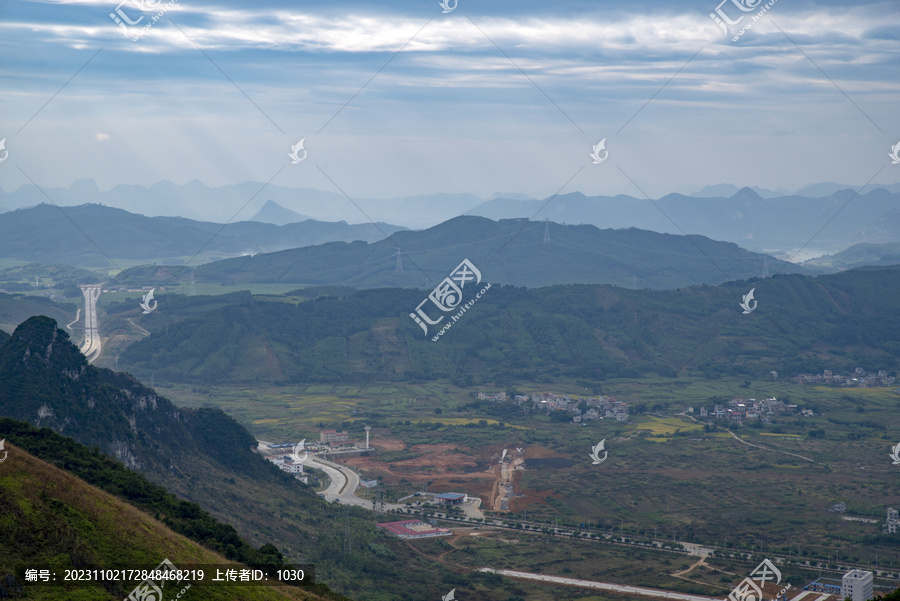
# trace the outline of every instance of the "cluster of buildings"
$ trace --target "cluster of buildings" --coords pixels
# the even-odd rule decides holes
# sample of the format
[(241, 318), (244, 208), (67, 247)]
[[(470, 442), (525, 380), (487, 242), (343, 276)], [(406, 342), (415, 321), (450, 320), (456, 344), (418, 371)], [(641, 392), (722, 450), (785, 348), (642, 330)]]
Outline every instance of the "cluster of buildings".
[(824, 370), (821, 375), (802, 374), (793, 378), (797, 382), (803, 384), (815, 384), (831, 386), (868, 388), (869, 387), (885, 387), (894, 385), (896, 378), (888, 375), (885, 370), (880, 370), (876, 373), (867, 372), (864, 368), (857, 367), (852, 375), (836, 375), (830, 370)]
[[(729, 401), (726, 406), (717, 403), (711, 411), (705, 407), (700, 407), (700, 418), (709, 420), (722, 419), (738, 422), (749, 421), (758, 421), (769, 422), (772, 416), (784, 414), (788, 415), (797, 413), (799, 409), (797, 405), (784, 403), (774, 397), (760, 400), (751, 398), (747, 399), (736, 398)], [(799, 411), (803, 415), (812, 416), (813, 412), (807, 409)]]
[(275, 456), (267, 456), (266, 458), (283, 471), (295, 475), (295, 477), (305, 483), (308, 483), (308, 477), (304, 472), (302, 462), (294, 462), (291, 457), (286, 455), (281, 457)]
[(874, 578), (873, 572), (864, 570), (854, 569), (844, 574), (840, 580), (829, 578), (819, 578), (805, 587), (804, 591), (834, 595), (839, 595), (841, 599), (853, 601), (868, 601), (874, 598), (874, 592), (873, 588)]
[[(512, 398), (504, 392), (492, 393), (479, 392), (475, 397), (479, 400), (485, 400), (495, 402), (512, 402), (518, 406), (522, 406), (530, 401), (534, 403), (536, 408), (549, 414), (554, 411), (562, 411), (572, 414), (574, 423), (609, 418), (624, 422), (629, 421), (629, 416), (627, 404), (612, 397), (599, 396), (595, 397), (573, 397), (547, 392), (532, 396), (522, 395), (516, 395)], [(583, 412), (582, 403), (587, 407)]]
[[(886, 511), (886, 519), (883, 529), (883, 533), (895, 535), (900, 533), (900, 513), (896, 508), (888, 507)], [(832, 505), (829, 511), (836, 513), (846, 513), (846, 504), (843, 502), (839, 502)], [(856, 517), (851, 518), (844, 518), (857, 521), (875, 524), (878, 520)]]

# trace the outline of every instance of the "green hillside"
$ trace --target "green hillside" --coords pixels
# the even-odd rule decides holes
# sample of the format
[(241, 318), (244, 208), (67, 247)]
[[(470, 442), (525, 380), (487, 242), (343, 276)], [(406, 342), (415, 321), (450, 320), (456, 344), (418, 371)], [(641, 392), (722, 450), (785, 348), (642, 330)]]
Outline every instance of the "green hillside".
[[(214, 542), (207, 536), (211, 530), (230, 531), (227, 541), (233, 547), (251, 549), (228, 527), (217, 523), (195, 506), (176, 501), (162, 490), (110, 460), (46, 429), (38, 430), (20, 422), (4, 419), (0, 423), (8, 454), (0, 466), (0, 539), (4, 541), (5, 551), (0, 557), (0, 574), (18, 574), (17, 582), (28, 599), (68, 600), (120, 600), (135, 586), (122, 582), (81, 586), (42, 586), (26, 583), (21, 574), (25, 568), (53, 568), (61, 574), (64, 569), (157, 565), (166, 558), (178, 567), (232, 563), (225, 556), (195, 542), (199, 537), (207, 543)], [(216, 600), (341, 599), (320, 586), (313, 591), (286, 587), (256, 587), (252, 588), (210, 587), (194, 582), (181, 600)], [(268, 554), (256, 550), (249, 564), (268, 567), (281, 563), (277, 551)], [(123, 500), (123, 496), (131, 500), (143, 498), (137, 503), (154, 512), (155, 518)], [(172, 583), (163, 588), (173, 596), (182, 588)], [(52, 462), (40, 459), (22, 447), (32, 449)], [(79, 473), (92, 481), (92, 485), (69, 472)], [(169, 527), (190, 533), (192, 541)], [(169, 512), (176, 508), (185, 515), (179, 517)]]
[[(287, 296), (282, 304), (256, 298), (191, 317), (183, 313), (149, 315), (142, 323), (153, 334), (129, 346), (120, 357), (120, 364), (145, 379), (153, 371), (160, 380), (212, 384), (228, 378), (235, 383), (286, 383), (449, 378), (459, 383), (531, 381), (573, 377), (598, 381), (615, 377), (635, 377), (649, 373), (671, 376), (683, 371), (715, 378), (724, 375), (766, 376), (771, 369), (786, 375), (853, 368), (863, 361), (869, 370), (897, 370), (900, 346), (894, 333), (900, 330), (900, 267), (888, 267), (815, 277), (783, 275), (767, 279), (666, 291), (628, 290), (607, 286), (558, 286), (533, 290), (495, 285), (436, 343), (408, 317), (425, 295), (415, 290), (387, 289), (360, 291), (344, 299), (325, 297), (298, 304)], [(752, 287), (759, 305), (751, 314), (742, 314), (738, 303)]]
[[(215, 408), (179, 409), (126, 374), (90, 366), (51, 318), (37, 316), (25, 321), (0, 347), (0, 416), (47, 426), (133, 468), (180, 499), (195, 503), (212, 517), (231, 528), (258, 550), (272, 542), (289, 563), (314, 563), (318, 581), (360, 601), (397, 601), (419, 597), (422, 591), (437, 593), (450, 573), (444, 567), (423, 562), (413, 574), (401, 578), (402, 566), (416, 561), (414, 552), (375, 528), (376, 515), (357, 507), (350, 510), (323, 501), (309, 488), (253, 452), (257, 441), (238, 423)], [(225, 556), (253, 561), (258, 552), (239, 546), (231, 529), (213, 525), (191, 505), (186, 506), (120, 471), (107, 472), (113, 492), (140, 504), (173, 526), (221, 550)], [(77, 453), (70, 468), (88, 478), (110, 464), (97, 462), (96, 452), (89, 457)], [(345, 529), (352, 529), (352, 548), (347, 548)], [(9, 441), (25, 442), (11, 435)]]
[[(34, 315), (45, 315), (54, 319), (63, 325), (68, 324), (74, 320), (77, 310), (75, 306), (75, 302), (83, 305), (83, 301), (73, 301), (69, 303), (61, 304), (44, 297), (12, 293), (8, 294), (0, 293), (0, 332), (0, 343), (5, 334), (11, 333), (18, 325)], [(71, 325), (80, 332), (83, 323), (83, 319)]]
[[(532, 222), (522, 219), (493, 221), (482, 217), (461, 216), (422, 231), (396, 231), (389, 240), (374, 242), (335, 242), (214, 262), (196, 268), (196, 281), (230, 286), (252, 283), (288, 283), (300, 285), (345, 285), (359, 288), (432, 286), (448, 275), (464, 257), (473, 262), (489, 282), (531, 287), (578, 283), (659, 289), (723, 282), (761, 274), (765, 256), (745, 250), (733, 243), (720, 242), (701, 236), (678, 236), (637, 229), (601, 230), (593, 226)], [(187, 270), (173, 267), (160, 274), (156, 267), (139, 267), (122, 271), (113, 282), (131, 285), (159, 285), (188, 278)], [(804, 269), (769, 257), (772, 272), (798, 273)], [(397, 247), (402, 251), (402, 271), (397, 270)]]

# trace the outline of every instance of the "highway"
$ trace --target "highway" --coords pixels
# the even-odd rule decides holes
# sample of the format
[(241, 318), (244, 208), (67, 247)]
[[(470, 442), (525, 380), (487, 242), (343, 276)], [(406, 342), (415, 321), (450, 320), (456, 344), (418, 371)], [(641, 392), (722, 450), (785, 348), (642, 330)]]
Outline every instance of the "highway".
[(627, 593), (650, 597), (662, 598), (679, 601), (717, 601), (713, 598), (648, 588), (568, 578), (508, 570), (488, 568), (482, 568), (478, 571), (493, 573), (508, 577), (545, 582), (549, 583), (598, 589), (622, 593)]
[(98, 321), (96, 304), (101, 294), (102, 289), (100, 285), (88, 285), (86, 286), (81, 286), (85, 300), (85, 309), (84, 342), (81, 347), (81, 351), (86, 357), (89, 364), (94, 361), (101, 355), (101, 340)]
[[(308, 461), (308, 465), (324, 471), (330, 479), (330, 483), (326, 490), (321, 493), (327, 502), (337, 500), (343, 504), (352, 505), (372, 509), (372, 501), (355, 496), (355, 492), (359, 485), (359, 479), (358, 474), (349, 468), (344, 466), (324, 459), (316, 455), (311, 454)], [(384, 503), (384, 510), (404, 508), (403, 504)]]

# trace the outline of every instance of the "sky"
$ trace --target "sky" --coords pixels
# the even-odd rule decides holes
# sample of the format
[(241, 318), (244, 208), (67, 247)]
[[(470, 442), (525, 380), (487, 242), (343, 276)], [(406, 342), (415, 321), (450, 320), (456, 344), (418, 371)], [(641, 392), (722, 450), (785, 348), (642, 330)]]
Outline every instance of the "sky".
[[(496, 1), (448, 0), (447, 13), (437, 0), (411, 2), (126, 0), (122, 3), (94, 0), (0, 1), (0, 136), (9, 155), (0, 165), (0, 187), (9, 192), (25, 185), (64, 187), (81, 178), (93, 178), (102, 190), (121, 184), (201, 181), (212, 187), (251, 181), (377, 198), (436, 193), (522, 193), (537, 198), (576, 191), (591, 195), (661, 196), (671, 192), (691, 193), (714, 183), (793, 189), (828, 180), (856, 186), (900, 183), (900, 168), (888, 155), (900, 136), (900, 2), (770, 0), (587, 2)], [(292, 163), (291, 148), (303, 139), (302, 162)], [(596, 165), (589, 153), (603, 139), (605, 143)], [(721, 28), (709, 14), (733, 23)]]

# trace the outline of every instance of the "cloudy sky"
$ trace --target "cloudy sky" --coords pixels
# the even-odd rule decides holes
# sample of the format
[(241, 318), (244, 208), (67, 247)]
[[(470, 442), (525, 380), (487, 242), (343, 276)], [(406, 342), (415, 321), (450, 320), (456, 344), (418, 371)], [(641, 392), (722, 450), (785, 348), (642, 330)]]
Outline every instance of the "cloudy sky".
[[(7, 192), (29, 183), (66, 187), (78, 178), (94, 178), (102, 190), (120, 184), (184, 183), (196, 179), (212, 186), (254, 181), (376, 198), (442, 192), (470, 192), (485, 198), (497, 192), (518, 192), (542, 198), (560, 191), (657, 197), (670, 192), (691, 193), (709, 184), (728, 183), (794, 190), (809, 183), (832, 181), (854, 185), (900, 182), (900, 165), (892, 165), (888, 153), (900, 139), (900, 2), (715, 0), (602, 2), (460, 1), (445, 14), (437, 0), (365, 2), (146, 0), (104, 1), (94, 0), (0, 1), (0, 131), (10, 157), (0, 165), (0, 184)], [(295, 166), (287, 153), (304, 137), (307, 159)], [(588, 153), (605, 137), (608, 159), (596, 166)], [(730, 24), (727, 35), (709, 15), (717, 10)]]

